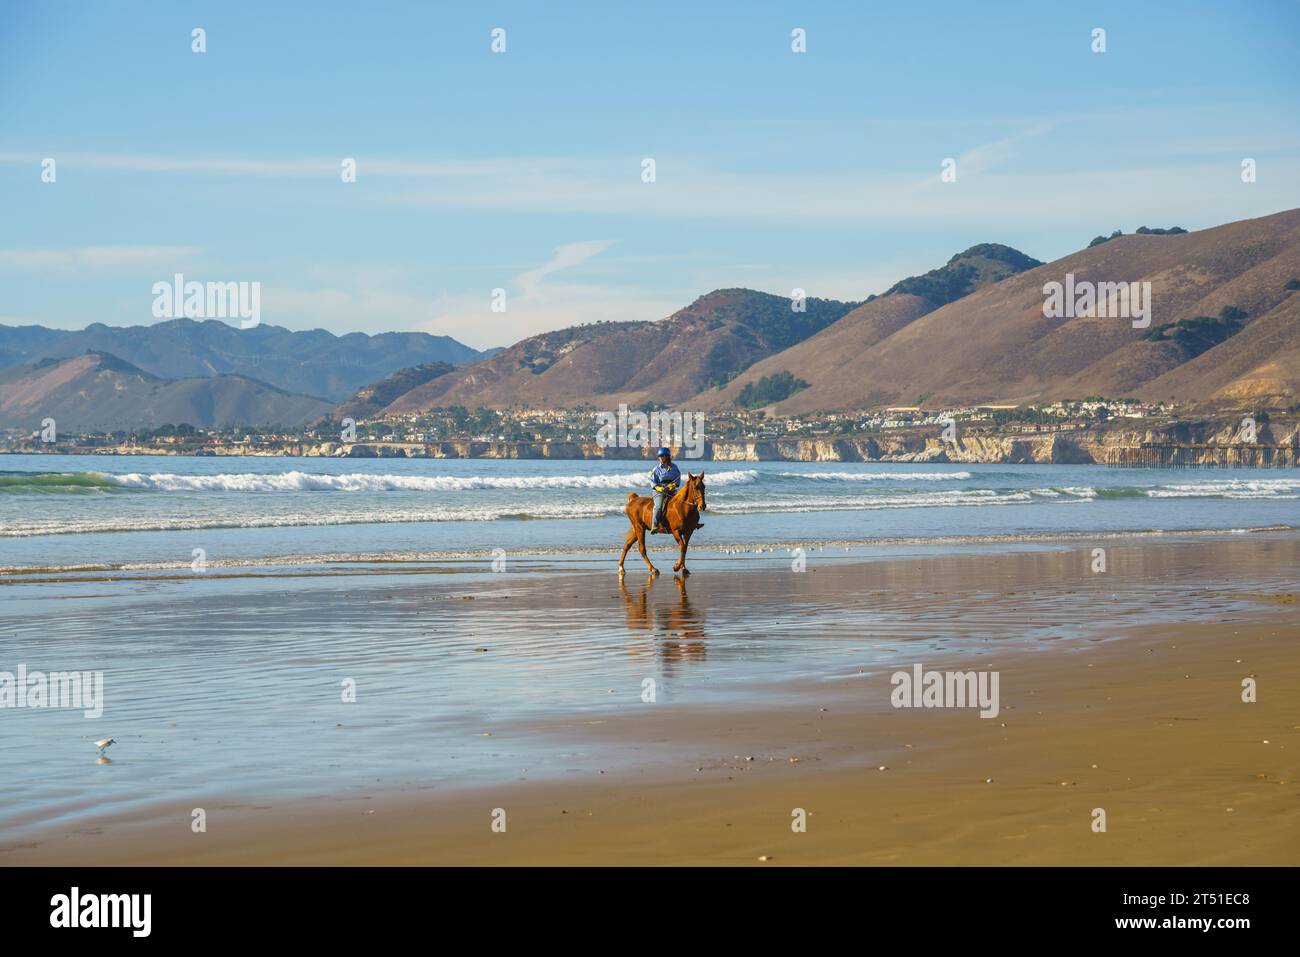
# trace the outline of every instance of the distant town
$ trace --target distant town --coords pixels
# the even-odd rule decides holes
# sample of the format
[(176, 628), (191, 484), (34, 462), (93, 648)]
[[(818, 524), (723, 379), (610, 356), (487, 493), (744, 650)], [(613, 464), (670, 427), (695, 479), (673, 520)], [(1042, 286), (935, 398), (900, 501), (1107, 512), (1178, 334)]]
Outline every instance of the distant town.
[[(597, 441), (597, 409), (506, 410), (468, 409), (454, 405), (408, 416), (371, 421), (323, 421), (299, 430), (247, 427), (201, 429), (182, 422), (148, 430), (63, 434), (54, 422), (47, 430), (0, 432), (0, 452), (139, 455), (393, 457), (466, 457), (641, 458), (646, 454), (641, 444), (628, 448), (606, 447)], [(872, 411), (771, 418), (762, 411), (727, 410), (705, 415), (704, 435), (709, 459), (720, 446), (859, 439), (890, 434), (932, 434), (936, 440), (946, 428), (965, 437), (1040, 437), (1127, 426), (1148, 429), (1177, 423), (1177, 409), (1164, 404), (1096, 397), (1028, 406), (986, 405), (941, 409), (923, 409), (924, 396), (919, 405)]]

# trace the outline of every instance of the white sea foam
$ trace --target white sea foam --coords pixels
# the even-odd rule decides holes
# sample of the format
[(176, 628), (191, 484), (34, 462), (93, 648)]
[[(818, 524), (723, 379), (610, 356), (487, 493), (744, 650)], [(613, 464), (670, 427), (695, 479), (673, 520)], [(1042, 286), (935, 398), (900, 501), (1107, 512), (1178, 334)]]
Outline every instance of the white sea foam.
[(958, 481), (972, 479), (972, 473), (965, 471), (939, 472), (852, 472), (836, 471), (834, 472), (783, 472), (779, 474), (783, 477), (797, 478), (824, 481), (896, 481), (900, 482), (917, 481)]
[(1090, 487), (1061, 487), (1055, 488), (1047, 487), (1045, 488), (1037, 488), (1029, 490), (1031, 495), (1038, 497), (1052, 499), (1060, 499), (1064, 496), (1066, 500), (1093, 499), (1097, 497), (1097, 491)]
[(826, 497), (772, 496), (764, 499), (744, 501), (710, 500), (709, 512), (742, 514), (753, 513), (864, 510), (955, 506), (972, 506), (1021, 504), (1032, 501), (1033, 497), (1029, 491), (1002, 491), (990, 489), (970, 489), (909, 493), (905, 495), (887, 494), (859, 496)]
[[(276, 492), (312, 491), (372, 492), (393, 491), (442, 492), (500, 489), (508, 490), (577, 489), (616, 489), (639, 490), (647, 487), (649, 468), (639, 472), (601, 475), (456, 476), (448, 475), (433, 476), (353, 473), (335, 475), (294, 471), (278, 474), (241, 473), (210, 475), (183, 475), (175, 473), (131, 473), (108, 477), (123, 487), (159, 491)], [(723, 486), (753, 483), (758, 478), (758, 470), (718, 471), (707, 476), (706, 485)]]
[(1300, 479), (1238, 479), (1179, 484), (1170, 484), (1147, 490), (1146, 495), (1153, 498), (1183, 498), (1220, 497), (1234, 499), (1295, 499), (1300, 497)]
[[(564, 501), (557, 498), (543, 501), (456, 505), (420, 509), (398, 508), (334, 511), (290, 512), (252, 515), (196, 516), (124, 515), (81, 517), (75, 519), (43, 518), (21, 520), (0, 528), (0, 538), (48, 535), (225, 528), (270, 528), (366, 524), (427, 523), (466, 521), (588, 519), (622, 515), (625, 501), (612, 500)], [(775, 512), (802, 512), (1018, 504), (1033, 501), (1029, 492), (974, 489), (892, 495), (834, 497), (788, 496), (735, 500), (711, 499), (709, 512), (732, 514), (765, 514)]]

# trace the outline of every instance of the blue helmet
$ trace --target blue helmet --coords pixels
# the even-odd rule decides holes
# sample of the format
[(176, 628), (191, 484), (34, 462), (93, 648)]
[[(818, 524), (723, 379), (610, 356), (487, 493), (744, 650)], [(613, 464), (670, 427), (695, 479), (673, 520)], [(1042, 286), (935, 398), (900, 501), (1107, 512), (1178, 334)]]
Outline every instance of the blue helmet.
[(670, 456), (670, 450), (666, 447), (662, 447), (657, 451), (657, 456)]

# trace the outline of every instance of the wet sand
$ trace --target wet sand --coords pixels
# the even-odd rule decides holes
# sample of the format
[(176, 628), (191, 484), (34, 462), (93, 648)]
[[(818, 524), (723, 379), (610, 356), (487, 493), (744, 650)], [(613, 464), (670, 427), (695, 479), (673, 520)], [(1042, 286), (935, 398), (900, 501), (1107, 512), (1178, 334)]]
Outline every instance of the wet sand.
[[(792, 576), (787, 568), (700, 564), (685, 587), (665, 578), (620, 589), (593, 574), (523, 576), (510, 584), (511, 620), (501, 619), (500, 575), (477, 586), (475, 611), (513, 629), (536, 626), (530, 611), (575, 621), (583, 612), (621, 634), (624, 655), (661, 682), (663, 699), (609, 708), (515, 716), (492, 724), (495, 744), (556, 742), (570, 750), (482, 784), (440, 775), (319, 798), (251, 794), (207, 806), (207, 832), (191, 832), (192, 800), (170, 800), (133, 810), (0, 835), (0, 864), (984, 864), (1300, 864), (1300, 620), (1295, 592), (1297, 542), (1280, 537), (1116, 546), (1105, 577), (1090, 575), (1080, 550), (836, 564), (810, 561), (808, 573)], [(934, 669), (996, 670), (1000, 676), (1000, 714), (989, 720), (971, 709), (890, 707), (890, 672), (915, 661)], [(767, 657), (776, 665), (727, 694), (729, 675)], [(713, 694), (681, 692), (680, 674), (719, 686)], [(1242, 703), (1242, 679), (1257, 680), (1258, 702)], [(781, 656), (786, 645), (809, 652), (801, 665)], [(794, 810), (807, 811), (806, 833), (791, 830)], [(494, 809), (505, 811), (505, 833), (492, 830)], [(1106, 812), (1106, 832), (1092, 830), (1097, 808)]]

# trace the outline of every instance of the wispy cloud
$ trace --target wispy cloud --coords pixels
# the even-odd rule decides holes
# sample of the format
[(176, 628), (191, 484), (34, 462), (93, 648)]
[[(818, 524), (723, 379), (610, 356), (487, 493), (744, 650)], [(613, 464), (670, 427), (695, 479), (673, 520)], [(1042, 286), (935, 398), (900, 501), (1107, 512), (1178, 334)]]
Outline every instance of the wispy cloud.
[(54, 272), (58, 273), (81, 272), (115, 273), (169, 270), (190, 261), (202, 251), (199, 247), (188, 246), (144, 245), (96, 245), (59, 249), (0, 249), (0, 269), (30, 272)]
[(527, 301), (543, 298), (545, 294), (543, 284), (548, 277), (558, 272), (580, 265), (609, 248), (614, 242), (607, 240), (592, 240), (567, 244), (557, 247), (551, 260), (536, 268), (526, 271), (515, 278), (513, 284), (518, 291), (522, 300)]
[(43, 153), (0, 149), (0, 164), (39, 168), (44, 157), (57, 159), (61, 170), (80, 169), (127, 173), (230, 176), (239, 177), (322, 177), (339, 179), (345, 158), (357, 163), (358, 179), (366, 177), (454, 178), (515, 175), (522, 169), (553, 170), (567, 165), (565, 159), (520, 157), (505, 159), (491, 158), (470, 160), (454, 159), (409, 160), (352, 154), (333, 157), (292, 157), (276, 158), (200, 157), (48, 151)]
[[(565, 278), (617, 244), (615, 240), (588, 240), (559, 245), (545, 261), (492, 282), (475, 291), (431, 295), (418, 291), (420, 277), (402, 267), (325, 265), (310, 268), (297, 283), (265, 282), (262, 296), (264, 321), (296, 328), (320, 327), (342, 332), (360, 327), (372, 329), (414, 329), (452, 337), (478, 348), (506, 345), (540, 332), (571, 325), (602, 320), (624, 321), (662, 318), (684, 304), (681, 290), (647, 292), (638, 286), (587, 281), (577, 282)], [(492, 291), (496, 286), (506, 289), (506, 312), (494, 312)]]
[[(1070, 143), (1053, 134), (1069, 125), (1066, 120), (1036, 124), (957, 153), (957, 182), (940, 182), (940, 154), (928, 169), (804, 169), (775, 172), (725, 169), (688, 155), (657, 154), (657, 182), (641, 182), (640, 156), (487, 158), (471, 160), (357, 157), (359, 180), (380, 180), (378, 188), (361, 192), (339, 188), (339, 200), (395, 207), (431, 207), (519, 214), (608, 215), (696, 221), (845, 226), (1008, 224), (1042, 225), (1046, 216), (1062, 224), (1169, 218), (1206, 225), (1287, 208), (1300, 202), (1300, 162), (1285, 156), (1271, 158), (1268, 173), (1243, 194), (1232, 155), (1214, 162), (1203, 154), (1133, 163), (1125, 168), (1091, 169)], [(60, 158), (61, 164), (128, 173), (338, 179), (341, 157), (272, 159), (200, 158), (72, 153)], [(40, 163), (34, 154), (0, 150), (0, 163)]]
[(981, 175), (1004, 165), (1019, 155), (1024, 144), (1031, 140), (1049, 133), (1053, 127), (1049, 124), (1040, 124), (1012, 135), (978, 145), (962, 153), (957, 159), (958, 169), (968, 175)]
[(559, 280), (560, 274), (576, 270), (616, 244), (614, 240), (589, 240), (560, 245), (546, 262), (515, 275), (501, 286), (507, 291), (505, 312), (492, 312), (490, 290), (484, 289), (481, 294), (440, 296), (434, 305), (435, 317), (422, 326), (425, 331), (452, 335), (477, 347), (508, 344), (547, 330), (599, 321), (627, 321), (661, 319), (686, 303), (679, 290), (648, 290), (636, 285)]

